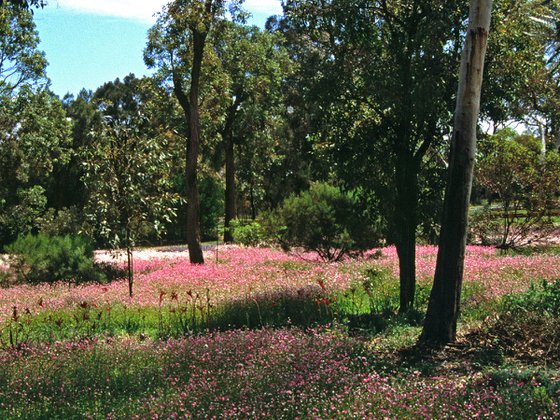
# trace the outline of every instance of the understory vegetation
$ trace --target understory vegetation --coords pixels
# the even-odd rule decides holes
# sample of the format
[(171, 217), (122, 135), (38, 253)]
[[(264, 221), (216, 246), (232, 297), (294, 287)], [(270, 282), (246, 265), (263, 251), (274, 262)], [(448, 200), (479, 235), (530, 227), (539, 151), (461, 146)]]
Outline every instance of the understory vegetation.
[(399, 292), (396, 251), (393, 247), (369, 251), (361, 258), (325, 264), (313, 253), (295, 256), (266, 248), (230, 247), (208, 252), (206, 266), (189, 265), (183, 258), (164, 256), (137, 260), (137, 295), (129, 299), (125, 280), (110, 283), (21, 285), (0, 290), (1, 345), (0, 390), (0, 414), (3, 418), (140, 417), (217, 417), (287, 418), (304, 417), (409, 418), (440, 417), (553, 418), (560, 414), (560, 317), (560, 264), (554, 251), (529, 255), (504, 255), (489, 247), (468, 247), (463, 313), (458, 343), (437, 351), (414, 346), (421, 327), (436, 257), (435, 247), (418, 247), (419, 287), (416, 310), (398, 315)]
[[(50, 0), (0, 0), (0, 419), (229, 418), (302, 419), (485, 418), (560, 419), (560, 23), (560, 0), (381, 1), (335, 0), (246, 1), (242, 0), (169, 0), (154, 14), (142, 53), (151, 75), (123, 75), (94, 89), (58, 97), (47, 74), (47, 61), (34, 20)], [(136, 4), (110, 1), (120, 18), (95, 27), (113, 30)], [(250, 18), (257, 5), (282, 7), (258, 27)], [(74, 63), (94, 63), (101, 48), (84, 45)], [(75, 37), (57, 22), (57, 40)], [(116, 37), (127, 42), (130, 34), (119, 26)], [(103, 12), (91, 19), (108, 19)]]

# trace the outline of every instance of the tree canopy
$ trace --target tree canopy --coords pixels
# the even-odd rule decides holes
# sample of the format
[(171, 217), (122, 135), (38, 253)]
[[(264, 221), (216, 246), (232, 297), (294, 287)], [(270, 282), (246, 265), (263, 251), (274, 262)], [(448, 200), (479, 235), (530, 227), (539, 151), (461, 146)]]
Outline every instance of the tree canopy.
[(44, 53), (38, 50), (39, 38), (30, 12), (10, 4), (0, 5), (0, 96), (9, 95), (24, 84), (35, 84), (45, 80), (45, 70), (47, 63)]

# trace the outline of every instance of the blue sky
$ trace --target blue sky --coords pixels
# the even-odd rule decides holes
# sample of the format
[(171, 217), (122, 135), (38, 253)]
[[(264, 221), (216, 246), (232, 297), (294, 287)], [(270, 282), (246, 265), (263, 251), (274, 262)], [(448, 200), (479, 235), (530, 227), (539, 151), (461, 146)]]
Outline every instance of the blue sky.
[[(45, 52), (49, 63), (47, 73), (52, 82), (51, 89), (57, 94), (61, 96), (68, 92), (76, 94), (83, 88), (94, 90), (105, 82), (133, 73), (139, 76), (149, 73), (143, 62), (142, 55), (146, 40), (147, 31), (155, 21), (153, 14), (161, 10), (165, 0), (50, 0), (48, 6), (42, 10), (35, 10), (34, 17), (41, 40), (40, 48)], [(245, 0), (245, 8), (254, 15), (251, 23), (263, 26), (267, 17), (273, 14), (281, 13), (280, 0)]]

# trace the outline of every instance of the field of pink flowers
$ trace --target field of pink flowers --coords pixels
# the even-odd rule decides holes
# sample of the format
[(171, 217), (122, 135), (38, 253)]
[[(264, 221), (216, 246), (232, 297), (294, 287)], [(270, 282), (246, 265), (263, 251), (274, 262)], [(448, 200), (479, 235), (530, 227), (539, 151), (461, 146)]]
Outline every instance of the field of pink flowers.
[[(135, 266), (134, 298), (130, 300), (125, 280), (105, 285), (95, 284), (76, 286), (61, 283), (41, 286), (22, 285), (0, 290), (0, 323), (10, 317), (14, 306), (23, 311), (27, 309), (34, 314), (50, 309), (74, 308), (84, 302), (96, 306), (120, 304), (137, 307), (155, 306), (170, 303), (172, 299), (182, 301), (194, 293), (209, 294), (213, 304), (240, 297), (278, 290), (296, 289), (323, 284), (329, 291), (344, 290), (354, 283), (362, 281), (365, 270), (378, 267), (389, 270), (396, 278), (398, 274), (397, 256), (394, 247), (383, 248), (381, 257), (374, 257), (376, 251), (372, 251), (360, 259), (328, 264), (318, 261), (313, 255), (295, 256), (271, 249), (227, 247), (220, 250), (216, 261), (214, 252), (207, 254), (207, 264), (199, 266), (189, 264), (186, 256), (178, 256), (137, 260)], [(513, 256), (500, 256), (494, 248), (468, 247), (466, 259), (465, 283), (476, 286), (478, 300), (490, 299), (525, 290), (531, 283), (560, 278), (560, 257), (552, 255)], [(429, 284), (433, 277), (437, 252), (436, 247), (420, 246), (417, 252), (417, 271), (419, 284)]]
[(1, 355), (0, 415), (11, 418), (41, 418), (49, 413), (60, 418), (268, 418), (288, 419), (303, 418), (522, 418), (556, 418), (559, 414), (558, 395), (550, 397), (545, 388), (548, 384), (536, 374), (531, 378), (512, 377), (503, 379), (481, 374), (469, 377), (452, 374), (444, 376), (430, 376), (413, 369), (399, 368), (389, 371), (373, 352), (363, 343), (330, 330), (264, 329), (256, 331), (233, 331), (164, 342), (139, 342), (132, 340), (113, 342), (84, 341), (34, 348), (22, 353)]
[[(255, 296), (274, 296), (275, 292), (308, 290), (312, 289), (331, 297), (361, 283), (372, 270), (389, 274), (380, 278), (397, 291), (397, 260), (395, 248), (368, 251), (363, 258), (326, 264), (311, 255), (295, 256), (271, 249), (226, 247), (206, 255), (207, 265), (191, 266), (184, 255), (136, 258), (134, 298), (130, 300), (125, 280), (103, 285), (22, 285), (0, 290), (0, 320), (6, 341), (17, 333), (16, 345), (0, 352), (0, 418), (291, 418), (557, 418), (560, 414), (560, 384), (558, 371), (548, 368), (546, 376), (522, 367), (504, 372), (446, 370), (433, 365), (395, 362), (376, 336), (374, 340), (350, 334), (344, 327), (330, 325), (308, 329), (283, 324), (280, 328), (241, 329), (182, 336), (152, 340), (140, 331), (91, 329), (110, 316), (111, 307), (134, 308), (135, 323), (152, 317), (160, 323), (164, 307), (177, 318), (176, 307), (198, 294), (206, 297), (208, 305), (221, 306), (237, 299), (257, 302)], [(475, 304), (527, 289), (531, 284), (560, 279), (559, 255), (501, 256), (492, 248), (468, 247), (465, 280)], [(422, 245), (417, 252), (418, 283), (428, 286), (433, 275), (437, 249)], [(56, 320), (41, 314), (67, 314), (69, 337), (49, 340), (48, 323)], [(402, 330), (396, 329), (397, 349), (407, 345), (405, 335), (416, 336), (419, 328), (406, 324)], [(45, 329), (44, 340), (27, 340), (23, 334), (31, 328)], [(89, 319), (98, 312), (100, 321)]]

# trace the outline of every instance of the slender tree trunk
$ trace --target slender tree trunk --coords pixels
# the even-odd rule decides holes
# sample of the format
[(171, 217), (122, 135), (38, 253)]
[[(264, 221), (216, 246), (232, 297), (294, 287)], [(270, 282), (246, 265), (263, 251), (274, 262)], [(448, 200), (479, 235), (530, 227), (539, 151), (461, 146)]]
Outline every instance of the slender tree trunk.
[(255, 201), (255, 197), (253, 183), (251, 180), (250, 193), (250, 200), (251, 214), (251, 218), (254, 222), (256, 219), (257, 215), (257, 211)]
[(227, 135), (225, 148), (226, 154), (226, 178), (225, 201), (225, 219), (224, 224), (225, 228), (224, 235), (224, 242), (229, 243), (233, 242), (233, 235), (231, 231), (231, 222), (236, 216), (236, 194), (235, 171), (234, 144), (232, 131)]
[(399, 310), (402, 314), (412, 308), (414, 304), (416, 284), (416, 238), (417, 216), (417, 202), (418, 198), (417, 185), (417, 168), (412, 159), (403, 156), (398, 162), (397, 168), (397, 195), (395, 227), (397, 235), (396, 242), (396, 246), (399, 262), (400, 294), (400, 305)]
[(130, 231), (127, 228), (126, 233), (126, 243), (127, 259), (127, 263), (129, 294), (130, 298), (134, 297), (133, 296), (133, 278), (134, 274), (133, 261), (133, 247), (131, 243)]
[(193, 63), (191, 73), (190, 90), (188, 96), (184, 93), (180, 75), (173, 74), (174, 92), (184, 112), (187, 124), (186, 171), (187, 217), (186, 231), (190, 262), (194, 264), (204, 264), (204, 258), (201, 245), (200, 224), (200, 206), (197, 177), (198, 173), (198, 161), (200, 145), (200, 111), (199, 107), (200, 79), (204, 50), (207, 34), (197, 30), (193, 32)]
[(231, 222), (236, 216), (236, 193), (235, 170), (234, 140), (233, 129), (237, 110), (241, 102), (241, 96), (237, 95), (228, 112), (223, 133), (225, 152), (226, 186), (225, 195), (225, 216), (224, 225), (225, 229), (224, 236), (224, 242), (229, 243), (233, 242), (233, 236), (230, 227)]
[(472, 184), (476, 144), (476, 130), (480, 104), (480, 97), (486, 49), (491, 16), (492, 0), (470, 0), (469, 27), (462, 57), (450, 161), (449, 176), (445, 197), (443, 217), (435, 277), (423, 330), (420, 341), (427, 344), (440, 345), (455, 341), (458, 315), (459, 315), (467, 232), (468, 213)]
[(410, 96), (413, 89), (412, 67), (413, 41), (417, 27), (414, 25), (409, 28), (408, 39), (405, 46), (399, 46), (401, 52), (398, 57), (399, 70), (402, 87), (402, 101), (399, 105), (399, 119), (395, 146), (396, 162), (395, 172), (396, 190), (395, 222), (396, 246), (399, 262), (400, 296), (399, 313), (405, 313), (414, 306), (416, 283), (416, 239), (418, 196), (418, 176), (419, 166), (414, 157), (414, 152), (411, 147), (413, 132), (414, 111), (412, 98)]
[(541, 145), (541, 157), (544, 162), (545, 156), (546, 158), (547, 148), (546, 129), (545, 124), (541, 122), (538, 122), (539, 129), (540, 133)]

